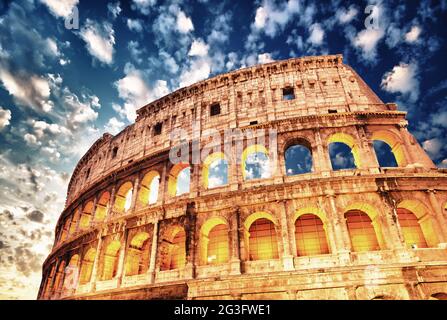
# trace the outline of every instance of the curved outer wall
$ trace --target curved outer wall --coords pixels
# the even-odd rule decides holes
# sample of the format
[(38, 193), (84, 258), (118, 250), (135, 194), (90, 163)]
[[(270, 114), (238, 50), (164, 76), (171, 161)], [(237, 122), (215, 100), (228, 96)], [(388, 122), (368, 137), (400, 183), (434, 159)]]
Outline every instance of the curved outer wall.
[[(78, 163), (70, 180), (65, 207), (57, 223), (54, 247), (44, 264), (39, 299), (286, 299), (368, 299), (375, 298), (420, 299), (445, 296), (447, 289), (447, 221), (446, 214), (447, 192), (447, 172), (436, 167), (407, 129), (406, 112), (398, 112), (395, 104), (383, 103), (351, 68), (343, 63), (340, 55), (291, 59), (257, 66), (217, 76), (172, 93), (139, 109), (136, 122), (115, 136), (106, 134), (96, 142)], [(179, 196), (172, 195), (170, 184), (178, 171), (168, 158), (170, 149), (180, 143), (179, 139), (170, 139), (170, 133), (177, 128), (185, 130), (190, 137), (199, 138), (201, 150), (209, 141), (204, 135), (207, 129), (217, 129), (222, 136), (225, 129), (255, 130), (277, 129), (277, 140), (264, 142), (266, 150), (277, 152), (277, 161), (269, 178), (246, 180), (240, 162), (241, 155), (236, 147), (224, 152), (228, 163), (228, 184), (217, 188), (208, 188), (203, 184), (204, 164), (191, 164), (190, 192)], [(328, 253), (315, 255), (299, 255), (296, 222), (302, 214), (313, 214), (321, 219), (328, 246)], [(263, 217), (273, 223), (278, 255), (271, 259), (257, 260), (252, 258), (250, 233), (252, 222)], [(379, 243), (373, 251), (356, 251), (345, 213), (352, 210), (367, 213)], [(210, 264), (203, 262), (203, 251), (210, 240), (207, 235), (211, 221), (219, 221), (227, 230), (227, 258), (224, 263)], [(285, 149), (303, 140), (311, 150), (313, 166), (312, 173), (290, 176), (285, 171)], [(416, 216), (427, 242), (427, 248), (409, 247), (405, 241), (404, 227), (399, 221), (398, 210), (407, 210)], [(331, 142), (344, 142), (352, 148), (358, 168), (350, 170), (332, 170), (328, 147)], [(386, 140), (400, 163), (397, 168), (380, 168), (372, 145), (375, 139)], [(149, 204), (140, 201), (147, 184), (143, 183), (147, 172), (158, 172), (160, 179), (157, 202)], [(184, 257), (183, 266), (166, 268), (166, 257), (172, 255), (174, 236), (181, 229), (186, 233), (180, 241)], [(127, 211), (120, 210), (117, 204), (123, 197), (120, 190), (125, 183), (130, 183), (133, 191)], [(283, 100), (283, 88), (292, 88), (296, 97), (291, 100)], [(220, 104), (220, 115), (210, 116), (210, 105)], [(250, 145), (250, 140), (242, 139), (243, 150)]]

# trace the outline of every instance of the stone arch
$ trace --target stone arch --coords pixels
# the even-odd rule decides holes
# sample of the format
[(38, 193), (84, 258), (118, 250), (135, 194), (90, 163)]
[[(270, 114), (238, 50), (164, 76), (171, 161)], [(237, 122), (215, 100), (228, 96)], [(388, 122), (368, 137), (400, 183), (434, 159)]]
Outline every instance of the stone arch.
[(138, 200), (141, 205), (144, 206), (156, 203), (158, 199), (158, 195), (160, 182), (160, 175), (157, 171), (153, 170), (146, 173), (142, 179), (141, 184), (138, 195)]
[[(335, 133), (330, 136), (327, 140), (327, 145), (329, 150), (331, 144), (334, 143), (340, 143), (344, 144), (350, 148), (354, 160), (354, 164), (356, 168), (361, 168), (362, 164), (361, 161), (360, 153), (358, 144), (354, 138), (354, 137), (349, 134), (348, 134), (340, 132), (339, 133)], [(332, 164), (332, 160), (331, 158), (331, 162)]]
[(214, 264), (219, 264), (228, 262), (229, 258), (229, 235), (228, 237), (229, 230), (227, 221), (221, 217), (213, 217), (205, 221), (200, 230), (199, 241), (199, 264), (203, 265)]
[(351, 243), (351, 247), (352, 251), (370, 251), (379, 250), (386, 247), (385, 246), (380, 219), (379, 211), (375, 207), (368, 203), (364, 202), (357, 202), (351, 204), (344, 209), (345, 217)]
[(59, 264), (58, 268), (57, 269), (56, 275), (53, 287), (53, 291), (56, 293), (60, 293), (60, 292), (62, 288), (65, 272), (66, 261), (64, 258)]
[[(284, 162), (286, 175), (293, 175), (298, 174), (309, 173), (314, 170), (313, 152), (312, 147), (310, 143), (307, 139), (303, 138), (294, 138), (288, 140), (285, 144), (284, 151)], [(298, 168), (298, 170), (292, 168), (296, 165)], [(297, 159), (294, 158), (299, 158), (299, 162)]]
[(97, 202), (95, 213), (95, 221), (99, 221), (99, 222), (104, 220), (107, 214), (110, 198), (110, 193), (107, 191), (103, 191)]
[(244, 223), (245, 231), (245, 242), (248, 247), (248, 260), (256, 260), (277, 259), (279, 256), (278, 230), (277, 229), (278, 224), (275, 218), (270, 213), (263, 211), (253, 213), (247, 217)]
[(80, 229), (84, 229), (88, 228), (91, 222), (94, 208), (93, 200), (89, 200), (84, 206), (82, 210), (79, 226)]
[[(169, 174), (168, 183), (168, 194), (172, 197), (178, 196), (187, 193), (189, 193), (190, 187), (190, 167), (189, 163), (178, 163), (172, 167)], [(178, 182), (179, 176), (180, 174), (184, 174), (186, 175), (185, 180), (185, 184), (187, 184), (187, 189), (185, 185), (186, 190), (180, 190), (179, 185), (179, 180)]]
[(88, 283), (91, 279), (93, 269), (93, 265), (96, 257), (96, 249), (92, 247), (86, 251), (82, 260), (79, 279), (79, 283), (82, 285)]
[[(388, 145), (391, 149), (391, 151), (399, 167), (403, 167), (407, 165), (407, 161), (404, 150), (404, 146), (399, 137), (394, 133), (389, 130), (377, 130), (372, 133), (371, 140), (374, 141), (382, 141)], [(377, 152), (376, 155), (377, 157)]]
[(121, 244), (119, 240), (111, 240), (106, 246), (104, 252), (102, 270), (102, 280), (111, 280), (117, 275), (119, 259), (119, 252), (121, 248)]
[(163, 271), (169, 270), (180, 269), (184, 268), (186, 261), (186, 234), (185, 230), (182, 226), (178, 225), (174, 225), (169, 228), (165, 233), (162, 239), (162, 243), (160, 247), (160, 270)]
[[(419, 224), (426, 242), (429, 247), (435, 247), (440, 242), (434, 228), (433, 224), (437, 222), (433, 218), (428, 207), (424, 203), (419, 200), (402, 200), (397, 206), (398, 214), (399, 216), (399, 209), (405, 209), (409, 212), (415, 215), (416, 219)], [(401, 230), (404, 231), (405, 229)], [(405, 239), (405, 233), (404, 236)]]
[(326, 224), (327, 220), (325, 213), (320, 209), (313, 207), (305, 207), (296, 211), (294, 216), (295, 234), (295, 238), (297, 253), (296, 251), (297, 256), (306, 256), (330, 253), (329, 241)]
[[(203, 163), (202, 175), (203, 185), (206, 188), (211, 188), (215, 187), (222, 186), (228, 183), (228, 170), (229, 164), (224, 153), (222, 152), (214, 152), (206, 157)], [(221, 178), (222, 182), (218, 183), (213, 183), (211, 179), (215, 176), (213, 172), (212, 173), (214, 164), (220, 161), (225, 162), (226, 170), (226, 174), (225, 171), (222, 175), (214, 177), (217, 179)]]
[(76, 288), (78, 281), (79, 269), (79, 265), (80, 259), (79, 254), (73, 254), (70, 259), (68, 264), (64, 271), (63, 290), (63, 291), (72, 290)]
[[(273, 171), (271, 167), (271, 160), (269, 156), (269, 150), (264, 146), (259, 144), (255, 144), (246, 147), (242, 153), (241, 158), (241, 167), (243, 179), (246, 180), (265, 178), (269, 178)], [(256, 177), (252, 174), (247, 172), (247, 161), (254, 162), (253, 165), (257, 164), (259, 167), (259, 162), (255, 163), (250, 156), (254, 154), (263, 154), (265, 158), (264, 160), (267, 164), (264, 163), (264, 166), (261, 161), (259, 172), (260, 170), (260, 177)], [(253, 159), (256, 160), (258, 159)]]
[(147, 271), (149, 264), (149, 252), (150, 236), (148, 232), (141, 231), (134, 235), (130, 241), (129, 246), (127, 251), (125, 267), (125, 275), (128, 276), (143, 274)]
[(122, 183), (115, 195), (114, 211), (118, 213), (124, 213), (128, 211), (131, 207), (132, 203), (133, 185), (131, 181), (127, 181), (127, 182)]

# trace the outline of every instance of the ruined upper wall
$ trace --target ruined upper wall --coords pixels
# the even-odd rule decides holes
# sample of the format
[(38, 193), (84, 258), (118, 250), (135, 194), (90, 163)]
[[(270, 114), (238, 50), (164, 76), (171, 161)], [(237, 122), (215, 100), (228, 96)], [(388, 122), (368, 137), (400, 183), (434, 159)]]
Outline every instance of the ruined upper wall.
[[(171, 146), (170, 133), (176, 128), (182, 128), (192, 135), (192, 122), (196, 123), (201, 132), (211, 128), (219, 130), (230, 128), (244, 127), (254, 123), (262, 123), (295, 117), (333, 113), (365, 111), (384, 111), (388, 109), (352, 68), (343, 64), (341, 55), (296, 58), (259, 65), (234, 71), (217, 76), (180, 89), (137, 110), (137, 121), (113, 137), (107, 133), (93, 145), (80, 161), (74, 171), (69, 184), (66, 205), (70, 203), (84, 190), (96, 181), (125, 165), (169, 148)], [(294, 88), (295, 100), (283, 100), (283, 88)], [(220, 103), (220, 115), (210, 116), (210, 106), (215, 103)], [(157, 124), (161, 129), (161, 133), (157, 134)]]

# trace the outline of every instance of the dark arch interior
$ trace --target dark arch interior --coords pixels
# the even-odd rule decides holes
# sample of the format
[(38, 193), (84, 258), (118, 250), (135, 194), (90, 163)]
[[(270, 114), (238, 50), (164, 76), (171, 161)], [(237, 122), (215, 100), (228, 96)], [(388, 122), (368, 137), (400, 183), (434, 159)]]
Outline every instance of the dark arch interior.
[(390, 146), (385, 142), (380, 140), (375, 140), (374, 139), (373, 144), (377, 159), (379, 163), (380, 167), (398, 167), (398, 165), (395, 157)]
[(350, 147), (344, 143), (340, 142), (334, 142), (329, 145), (329, 152), (331, 163), (333, 170), (355, 169), (356, 167), (352, 151)]
[(300, 144), (296, 144), (288, 147), (285, 152), (285, 157), (286, 175), (294, 175), (299, 174), (308, 173), (312, 171), (312, 154), (310, 150), (307, 146)]

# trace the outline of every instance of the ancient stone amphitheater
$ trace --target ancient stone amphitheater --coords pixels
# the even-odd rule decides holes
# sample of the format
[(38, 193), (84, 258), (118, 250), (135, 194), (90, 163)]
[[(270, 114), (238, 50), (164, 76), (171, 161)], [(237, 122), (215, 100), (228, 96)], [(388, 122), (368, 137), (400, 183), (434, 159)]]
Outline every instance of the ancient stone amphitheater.
[[(284, 60), (226, 73), (178, 90), (138, 109), (136, 122), (115, 136), (107, 134), (94, 143), (77, 165), (69, 183), (65, 208), (56, 226), (54, 247), (44, 264), (39, 299), (411, 299), (447, 298), (447, 171), (436, 167), (407, 129), (406, 113), (397, 110), (396, 104), (382, 102), (351, 67), (343, 63), (341, 54)], [(312, 170), (292, 171), (286, 170), (288, 151), (297, 145), (309, 151)], [(330, 146), (337, 143), (349, 147), (356, 167), (336, 170), (330, 156)], [(374, 141), (381, 141), (387, 145), (397, 165), (393, 167), (381, 166), (374, 148)], [(254, 176), (247, 169), (254, 155), (266, 158), (270, 168), (267, 175)], [(211, 144), (216, 151), (194, 162), (194, 149), (201, 151)], [(168, 158), (171, 150), (177, 155), (189, 147), (186, 161), (175, 163)], [(215, 162), (225, 168), (223, 179), (215, 179)], [(209, 128), (222, 137), (220, 143), (210, 139)], [(229, 129), (236, 133), (227, 148), (229, 138), (222, 136)], [(186, 134), (176, 137), (170, 133), (182, 128)], [(259, 139), (263, 133), (270, 138)]]

